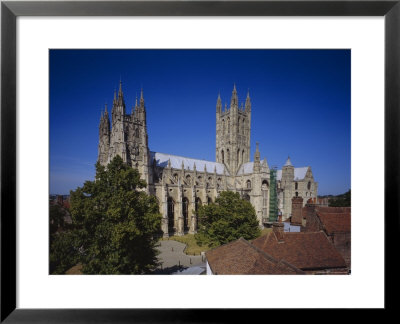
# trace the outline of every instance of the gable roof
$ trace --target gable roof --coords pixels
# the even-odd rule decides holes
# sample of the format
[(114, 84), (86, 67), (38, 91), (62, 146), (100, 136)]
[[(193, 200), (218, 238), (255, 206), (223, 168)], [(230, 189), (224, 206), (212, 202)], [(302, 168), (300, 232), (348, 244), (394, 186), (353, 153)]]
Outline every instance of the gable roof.
[(195, 159), (163, 153), (157, 152), (150, 152), (150, 157), (151, 161), (156, 160), (156, 165), (163, 168), (167, 167), (169, 159), (171, 163), (171, 168), (180, 169), (182, 168), (182, 162), (185, 170), (189, 170), (194, 171), (194, 164), (196, 164), (196, 170), (199, 172), (204, 172), (204, 167), (206, 167), (208, 173), (214, 173), (214, 169), (216, 169), (216, 173), (222, 175), (226, 170), (226, 174), (229, 174), (228, 170), (225, 168), (224, 164), (205, 160)]
[(213, 274), (225, 275), (226, 274), (303, 274), (305, 273), (283, 260), (277, 260), (270, 255), (257, 248), (241, 237), (240, 239), (223, 245), (206, 252), (206, 257)]
[(317, 210), (317, 214), (327, 234), (329, 235), (335, 232), (350, 232), (351, 230), (351, 215), (348, 211), (348, 213), (333, 213), (321, 212)]
[(321, 231), (319, 232), (295, 232), (283, 233), (283, 241), (278, 242), (276, 235), (272, 232), (265, 235), (252, 241), (252, 244), (273, 257), (278, 260), (284, 259), (285, 260), (294, 266), (302, 270), (324, 269), (335, 268), (346, 268), (346, 263), (342, 256), (340, 255), (324, 233)]
[[(302, 180), (304, 179), (309, 168), (310, 167), (300, 167), (298, 168), (294, 168), (294, 180)], [(281, 180), (282, 176), (282, 170), (277, 170), (277, 180)]]

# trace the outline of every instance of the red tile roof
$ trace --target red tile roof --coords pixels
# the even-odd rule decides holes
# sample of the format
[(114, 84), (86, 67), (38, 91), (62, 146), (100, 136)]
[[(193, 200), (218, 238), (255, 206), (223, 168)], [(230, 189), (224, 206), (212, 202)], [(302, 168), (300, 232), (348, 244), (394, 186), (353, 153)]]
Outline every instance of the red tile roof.
[(252, 244), (273, 257), (278, 260), (284, 260), (296, 267), (302, 270), (345, 268), (346, 264), (344, 259), (337, 251), (324, 232), (320, 231), (321, 232), (289, 232), (283, 233), (283, 241), (278, 241), (274, 231), (251, 242)]
[(318, 211), (317, 210), (317, 214), (327, 234), (329, 235), (336, 232), (350, 232), (351, 230), (351, 214), (349, 213), (325, 213)]
[(304, 272), (289, 264), (283, 260), (279, 261), (251, 244), (242, 238), (208, 251), (206, 253), (207, 261), (213, 273), (221, 275), (224, 274), (304, 274)]

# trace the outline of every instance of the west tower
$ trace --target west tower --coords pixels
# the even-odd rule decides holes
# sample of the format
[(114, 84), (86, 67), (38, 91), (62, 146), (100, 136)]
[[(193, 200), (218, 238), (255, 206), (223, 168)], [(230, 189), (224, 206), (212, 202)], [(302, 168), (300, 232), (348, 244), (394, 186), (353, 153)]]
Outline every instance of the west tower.
[(150, 157), (149, 153), (145, 103), (143, 95), (143, 91), (141, 89), (139, 105), (136, 97), (135, 105), (131, 110), (131, 114), (126, 114), (126, 107), (122, 87), (122, 82), (120, 81), (118, 94), (114, 92), (113, 104), (111, 114), (111, 130), (110, 127), (110, 121), (106, 106), (104, 116), (102, 113), (99, 129), (99, 152), (98, 159), (101, 164), (105, 166), (117, 155), (121, 157), (125, 163), (138, 169), (142, 177), (147, 183), (151, 183), (149, 168), (149, 161)]
[(231, 175), (234, 175), (242, 164), (250, 161), (250, 147), (251, 115), (251, 104), (249, 91), (243, 108), (243, 103), (239, 108), (239, 102), (236, 87), (234, 84), (229, 109), (227, 109), (226, 103), (223, 111), (222, 107), (221, 98), (218, 94), (216, 109), (216, 161), (225, 164)]

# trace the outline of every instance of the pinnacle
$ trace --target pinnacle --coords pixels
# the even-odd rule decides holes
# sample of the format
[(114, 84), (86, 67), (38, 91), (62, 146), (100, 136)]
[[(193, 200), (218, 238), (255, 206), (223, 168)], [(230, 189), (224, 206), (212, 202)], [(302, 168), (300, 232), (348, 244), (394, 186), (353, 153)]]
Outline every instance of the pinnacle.
[(121, 78), (119, 84), (119, 89), (118, 96), (121, 97), (122, 97), (123, 93), (122, 92), (122, 83)]
[(288, 158), (284, 166), (293, 166), (291, 162), (289, 155)]

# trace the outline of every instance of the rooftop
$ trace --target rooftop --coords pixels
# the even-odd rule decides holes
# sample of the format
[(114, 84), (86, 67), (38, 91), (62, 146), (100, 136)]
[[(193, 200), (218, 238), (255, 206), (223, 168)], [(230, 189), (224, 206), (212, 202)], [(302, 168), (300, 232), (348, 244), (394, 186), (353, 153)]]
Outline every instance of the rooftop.
[(256, 247), (269, 254), (274, 258), (278, 260), (284, 259), (285, 260), (294, 266), (302, 270), (324, 269), (337, 268), (343, 268), (347, 266), (342, 256), (340, 255), (324, 233), (321, 231), (319, 232), (289, 232), (282, 233), (282, 240), (279, 242), (274, 232), (269, 233), (266, 235), (256, 239), (251, 243)]
[(351, 230), (351, 216), (350, 212), (346, 213), (330, 213), (317, 211), (317, 214), (327, 234), (329, 235), (335, 232), (350, 232)]
[[(298, 168), (294, 168), (294, 180), (303, 180), (305, 177), (309, 167), (300, 167)], [(282, 176), (282, 170), (278, 170), (277, 173), (277, 180), (281, 180)]]
[(223, 175), (225, 170), (228, 175), (228, 171), (222, 163), (214, 162), (205, 160), (189, 158), (175, 155), (157, 152), (150, 152), (150, 156), (151, 160), (156, 159), (156, 165), (164, 168), (168, 166), (168, 160), (171, 164), (171, 168), (177, 169), (181, 169), (183, 164), (185, 170), (194, 171), (194, 165), (196, 165), (196, 170), (199, 172), (204, 172), (205, 167), (208, 173), (213, 173), (216, 169), (216, 173)]
[(283, 260), (277, 260), (270, 255), (262, 251), (242, 238), (226, 244), (206, 252), (206, 257), (209, 265), (213, 273), (218, 275), (237, 274), (305, 274), (303, 272), (292, 265)]

